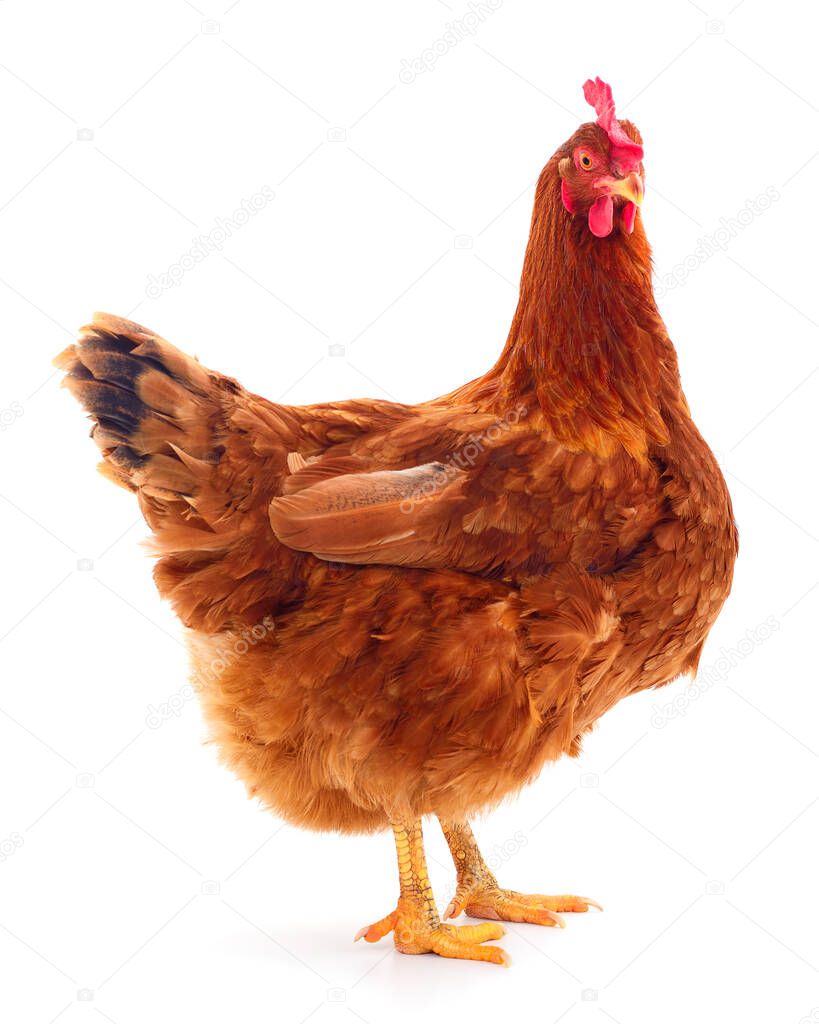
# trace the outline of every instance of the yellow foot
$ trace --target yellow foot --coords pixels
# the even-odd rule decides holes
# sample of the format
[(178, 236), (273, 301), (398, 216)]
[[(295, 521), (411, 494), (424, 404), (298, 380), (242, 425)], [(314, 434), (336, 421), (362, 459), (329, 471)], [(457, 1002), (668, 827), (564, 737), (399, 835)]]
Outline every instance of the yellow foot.
[(477, 882), (472, 884), (459, 883), (455, 896), (444, 913), (444, 919), (456, 917), (463, 911), (470, 917), (564, 927), (564, 920), (558, 915), (562, 912), (586, 912), (592, 906), (602, 911), (601, 906), (593, 900), (573, 895), (529, 895), (502, 888), (493, 883)]
[(457, 926), (442, 924), (425, 913), (413, 913), (413, 906), (402, 906), (400, 902), (397, 909), (377, 922), (361, 929), (355, 937), (355, 942), (362, 938), (369, 942), (375, 942), (393, 931), (395, 945), (399, 952), (411, 954), (432, 953), (445, 957), (469, 960), (479, 960), (509, 966), (510, 958), (501, 947), (480, 945), (488, 940), (499, 939), (506, 933), (501, 925), (488, 923), (472, 926)]

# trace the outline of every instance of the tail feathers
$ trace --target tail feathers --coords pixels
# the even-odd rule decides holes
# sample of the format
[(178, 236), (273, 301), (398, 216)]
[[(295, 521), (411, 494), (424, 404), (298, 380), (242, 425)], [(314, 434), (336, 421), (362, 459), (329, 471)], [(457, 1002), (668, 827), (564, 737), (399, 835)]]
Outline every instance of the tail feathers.
[(93, 419), (92, 436), (104, 456), (100, 469), (108, 477), (136, 494), (143, 514), (154, 535), (151, 548), (160, 557), (153, 574), (161, 593), (170, 599), (185, 625), (209, 632), (258, 621), (275, 606), (293, 573), (294, 554), (277, 543), (268, 525), (267, 506), (286, 470), (287, 447), (277, 439), (281, 420), (276, 407), (244, 391), (234, 380), (211, 371), (136, 323), (99, 313), (54, 363), (66, 373), (64, 383)]
[(209, 373), (195, 360), (133, 322), (100, 313), (81, 332), (78, 342), (65, 350), (54, 363), (66, 373), (64, 384), (95, 420), (91, 433), (103, 455), (102, 472), (115, 482), (150, 499), (195, 505), (198, 487), (220, 459), (214, 440), (214, 431), (223, 412), (220, 392), (236, 393), (241, 389), (230, 379)]

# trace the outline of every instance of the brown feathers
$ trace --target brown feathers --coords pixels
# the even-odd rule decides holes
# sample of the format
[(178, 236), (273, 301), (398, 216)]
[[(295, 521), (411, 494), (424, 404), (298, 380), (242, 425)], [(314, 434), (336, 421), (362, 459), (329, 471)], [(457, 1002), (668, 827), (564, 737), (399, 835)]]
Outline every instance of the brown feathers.
[(321, 558), (360, 564), (384, 563), (433, 567), (441, 561), (419, 535), (415, 528), (431, 515), (430, 504), (446, 504), (448, 515), (457, 514), (456, 508), (463, 504), (463, 486), (467, 475), (459, 470), (448, 472), (442, 464), (432, 463), (401, 470), (337, 475), (273, 500), (269, 509), (271, 527), (281, 542), (297, 550), (311, 552)]
[(651, 293), (649, 250), (639, 217), (633, 233), (596, 238), (561, 205), (557, 168), (564, 146), (541, 175), (517, 310), (502, 357), (490, 372), (448, 396), (417, 406), (363, 400), (288, 408), (259, 398), (135, 324), (101, 314), (57, 360), (69, 388), (90, 413), (106, 476), (134, 491), (154, 537), (156, 583), (189, 628), (195, 681), (222, 756), (255, 795), (292, 822), (315, 828), (365, 832), (432, 811), (454, 821), (505, 798), (535, 776), (546, 760), (578, 752), (582, 736), (619, 698), (691, 670), (730, 588), (737, 541), (730, 500), (715, 460), (692, 423), (678, 380), (676, 357)]

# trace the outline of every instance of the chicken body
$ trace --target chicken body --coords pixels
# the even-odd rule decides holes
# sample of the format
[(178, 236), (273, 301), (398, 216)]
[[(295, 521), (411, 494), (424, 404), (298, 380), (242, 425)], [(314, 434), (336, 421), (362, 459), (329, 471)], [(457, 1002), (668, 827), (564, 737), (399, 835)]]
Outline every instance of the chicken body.
[[(100, 315), (60, 359), (68, 386), (91, 413), (105, 473), (135, 492), (156, 540), (156, 583), (188, 629), (195, 681), (221, 757), (265, 804), (295, 825), (353, 833), (395, 827), (404, 900), (426, 900), (411, 887), (426, 870), (417, 862), (422, 815), (436, 813), (455, 836), (463, 821), (531, 782), (546, 761), (579, 751), (582, 736), (619, 698), (695, 670), (702, 645), (730, 589), (737, 543), (730, 498), (715, 460), (694, 426), (680, 386), (676, 357), (652, 297), (649, 251), (640, 219), (603, 237), (591, 233), (561, 191), (567, 160), (579, 144), (606, 149), (606, 136), (597, 125), (584, 125), (549, 162), (540, 176), (518, 307), (505, 349), (494, 369), (454, 393), (418, 406), (362, 401), (293, 408), (270, 403), (200, 365), (139, 325)], [(484, 889), (471, 902), (483, 915), (529, 921), (528, 903), (508, 912), (509, 898)], [(456, 941), (434, 915), (405, 952), (442, 951)], [(536, 912), (547, 915), (575, 897), (541, 897)], [(395, 925), (399, 909), (369, 930), (371, 940)]]
[[(530, 520), (534, 531), (548, 531), (557, 565), (514, 548), (518, 533), (503, 535), (512, 549), (488, 576), (466, 571), (318, 562), (299, 578), (304, 589), (295, 607), (284, 607), (275, 617), (275, 630), (216, 674), (208, 666), (219, 662), (226, 638), (192, 632), (195, 673), (221, 754), (259, 797), (284, 817), (311, 828), (357, 831), (385, 828), (397, 816), (416, 818), (429, 812), (460, 820), (495, 803), (535, 777), (546, 760), (578, 752), (582, 734), (620, 698), (645, 687), (660, 685), (695, 667), (703, 641), (724, 599), (730, 550), (718, 552), (720, 527), (688, 537), (689, 517), (669, 515), (669, 492), (691, 493), (685, 470), (702, 480), (702, 466), (691, 458), (662, 484), (653, 465), (636, 474), (629, 455), (600, 461), (551, 451), (530, 425), (508, 444), (516, 450), (542, 449), (554, 524), (539, 518), (537, 498), (515, 486), (514, 458), (496, 493), (510, 522)], [(486, 533), (500, 528), (487, 526), (467, 537), (460, 557), (470, 561), (485, 553)], [(715, 544), (716, 583), (697, 548), (706, 539)], [(529, 485), (538, 459), (524, 464)], [(595, 486), (577, 489), (594, 471)], [(496, 450), (486, 458), (497, 469)]]

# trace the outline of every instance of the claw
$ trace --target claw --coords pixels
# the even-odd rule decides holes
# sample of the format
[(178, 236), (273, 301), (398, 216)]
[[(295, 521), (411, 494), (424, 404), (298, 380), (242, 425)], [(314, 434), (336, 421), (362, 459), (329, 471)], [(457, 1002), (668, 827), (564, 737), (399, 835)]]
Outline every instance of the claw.
[(518, 894), (518, 898), (531, 905), (551, 907), (557, 912), (568, 913), (585, 913), (591, 906), (602, 912), (603, 908), (598, 902), (585, 897), (574, 895), (552, 896)]
[(353, 941), (357, 942), (362, 938), (371, 943), (378, 941), (391, 931), (393, 930), (397, 916), (397, 911), (393, 911), (377, 922), (361, 928), (356, 934)]
[(566, 925), (561, 913), (583, 913), (593, 906), (602, 911), (602, 906), (595, 901), (574, 895), (554, 896), (527, 894), (500, 888), (494, 882), (481, 890), (466, 893), (453, 899), (447, 909), (446, 916), (452, 916), (463, 909), (468, 916), (485, 919), (510, 921), (562, 928)]

